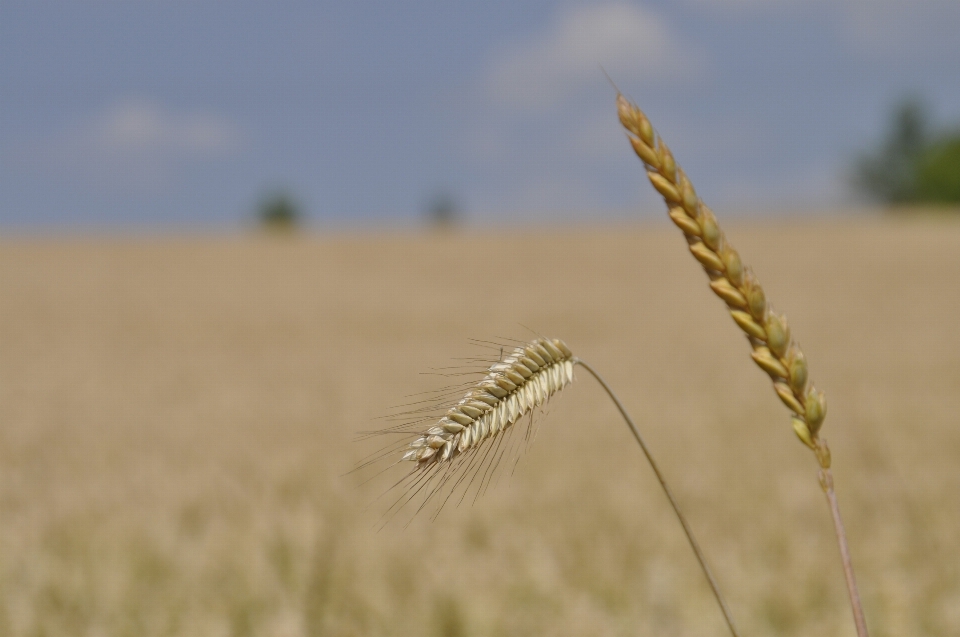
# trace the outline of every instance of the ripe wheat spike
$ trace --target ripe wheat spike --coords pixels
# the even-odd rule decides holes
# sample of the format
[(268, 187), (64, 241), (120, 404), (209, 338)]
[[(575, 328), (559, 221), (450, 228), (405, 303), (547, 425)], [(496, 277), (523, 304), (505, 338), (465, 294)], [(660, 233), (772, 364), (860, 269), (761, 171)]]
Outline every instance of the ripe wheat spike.
[(713, 213), (697, 195), (689, 179), (675, 161), (668, 147), (657, 134), (644, 113), (621, 94), (617, 98), (619, 119), (629, 133), (628, 138), (636, 154), (644, 163), (649, 180), (666, 202), (670, 219), (683, 231), (691, 253), (703, 267), (710, 280), (710, 287), (727, 305), (732, 318), (747, 336), (752, 348), (752, 358), (771, 378), (775, 392), (792, 413), (793, 428), (800, 440), (814, 451), (822, 468), (830, 467), (829, 449), (819, 435), (826, 412), (826, 396), (808, 381), (807, 361), (800, 348), (792, 338), (786, 317), (773, 311), (766, 299), (765, 293), (751, 268), (744, 266), (738, 253), (724, 235)]
[(820, 432), (826, 412), (826, 396), (809, 382), (806, 358), (793, 340), (785, 317), (774, 312), (769, 305), (762, 287), (751, 269), (743, 265), (739, 255), (722, 232), (713, 213), (697, 195), (691, 183), (644, 113), (617, 91), (617, 106), (620, 122), (628, 132), (628, 138), (635, 152), (644, 164), (650, 182), (666, 202), (670, 219), (683, 231), (691, 253), (703, 267), (710, 280), (710, 287), (727, 305), (733, 319), (747, 336), (752, 348), (752, 358), (771, 378), (775, 392), (792, 413), (793, 429), (800, 440), (814, 451), (820, 468), (819, 480), (830, 506), (858, 637), (867, 637), (868, 633), (834, 487), (830, 450)]

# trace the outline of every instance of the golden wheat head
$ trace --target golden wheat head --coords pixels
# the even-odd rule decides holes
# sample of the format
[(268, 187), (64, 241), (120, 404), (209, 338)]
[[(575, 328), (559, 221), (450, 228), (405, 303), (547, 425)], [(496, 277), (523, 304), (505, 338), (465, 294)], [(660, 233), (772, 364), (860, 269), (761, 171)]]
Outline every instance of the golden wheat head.
[(815, 452), (821, 465), (826, 468), (830, 465), (829, 449), (818, 435), (826, 413), (825, 394), (809, 383), (806, 358), (793, 340), (785, 317), (774, 312), (767, 301), (762, 287), (751, 269), (743, 265), (739, 255), (722, 232), (713, 213), (697, 195), (685, 173), (676, 163), (668, 147), (657, 134), (643, 112), (619, 93), (617, 103), (620, 121), (629, 133), (628, 138), (636, 154), (644, 163), (649, 180), (666, 202), (670, 219), (683, 231), (691, 253), (703, 267), (710, 279), (710, 287), (727, 305), (733, 319), (746, 334), (753, 349), (752, 358), (771, 378), (777, 395), (793, 414), (793, 428), (800, 440)]
[(560, 339), (539, 338), (527, 344), (516, 347), (510, 354), (490, 367), (485, 377), (472, 388), (431, 427), (410, 443), (402, 459), (417, 462), (417, 469), (427, 469), (438, 463), (450, 462), (459, 455), (476, 448), (506, 431), (525, 415), (542, 406), (555, 394), (573, 381), (574, 360), (572, 353)]

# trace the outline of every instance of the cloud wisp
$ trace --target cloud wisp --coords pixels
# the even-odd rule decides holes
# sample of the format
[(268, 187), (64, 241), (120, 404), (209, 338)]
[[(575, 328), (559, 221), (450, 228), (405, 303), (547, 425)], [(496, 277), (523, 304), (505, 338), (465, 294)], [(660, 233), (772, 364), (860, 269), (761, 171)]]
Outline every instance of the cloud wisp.
[(631, 81), (674, 81), (687, 79), (699, 69), (701, 62), (690, 47), (683, 46), (664, 18), (651, 9), (624, 3), (568, 7), (558, 12), (544, 30), (523, 42), (504, 48), (493, 57), (486, 83), (489, 96), (499, 106), (517, 110), (537, 110), (556, 105), (597, 83), (602, 77), (600, 66), (604, 67), (616, 76)]
[(151, 188), (160, 185), (181, 165), (216, 161), (237, 155), (242, 150), (243, 136), (238, 126), (228, 118), (208, 113), (174, 111), (144, 98), (129, 98), (115, 102), (73, 128), (56, 133), (28, 145), (20, 154), (20, 163), (33, 172), (80, 178), (100, 187), (127, 189)]
[(687, 41), (658, 10), (641, 5), (615, 1), (590, 4), (561, 4), (521, 41), (490, 51), (485, 69), (473, 85), (472, 113), (458, 132), (458, 151), (473, 171), (487, 176), (493, 185), (471, 193), (472, 206), (490, 214), (535, 216), (549, 210), (551, 215), (591, 214), (599, 209), (622, 209), (637, 196), (629, 185), (611, 187), (612, 176), (635, 167), (620, 161), (627, 151), (612, 107), (614, 92), (604, 77), (603, 69), (626, 87), (656, 91), (698, 80), (709, 66), (697, 43)]

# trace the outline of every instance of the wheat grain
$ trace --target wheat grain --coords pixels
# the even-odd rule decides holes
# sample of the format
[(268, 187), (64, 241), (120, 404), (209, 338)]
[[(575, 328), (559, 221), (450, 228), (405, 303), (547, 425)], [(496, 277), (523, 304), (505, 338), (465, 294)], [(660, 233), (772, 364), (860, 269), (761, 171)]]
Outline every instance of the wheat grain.
[(619, 93), (617, 103), (620, 121), (629, 133), (628, 138), (635, 152), (645, 165), (650, 182), (666, 201), (669, 218), (683, 231), (692, 255), (702, 265), (710, 280), (710, 287), (727, 305), (733, 319), (746, 335), (753, 349), (752, 358), (771, 378), (776, 394), (792, 413), (793, 428), (800, 440), (815, 452), (821, 467), (830, 467), (830, 450), (818, 434), (826, 414), (826, 396), (808, 381), (807, 362), (800, 348), (792, 338), (786, 317), (773, 311), (753, 270), (743, 265), (739, 255), (721, 230), (713, 213), (697, 195), (691, 183), (643, 112)]

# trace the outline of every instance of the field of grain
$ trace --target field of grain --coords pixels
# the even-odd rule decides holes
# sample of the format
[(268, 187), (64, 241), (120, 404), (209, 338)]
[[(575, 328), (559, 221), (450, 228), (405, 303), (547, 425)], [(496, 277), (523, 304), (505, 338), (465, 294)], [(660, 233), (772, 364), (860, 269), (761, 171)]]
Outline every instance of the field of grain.
[[(448, 382), (423, 372), (477, 353), (468, 338), (530, 337), (530, 329), (562, 339), (607, 377), (641, 427), (699, 537), (745, 635), (853, 635), (834, 537), (811, 453), (794, 438), (786, 412), (674, 227), (662, 224), (576, 228), (336, 234), (75, 238), (41, 237), (0, 239), (0, 634), (11, 636), (437, 636), (726, 635), (725, 627), (667, 503), (613, 406), (586, 373), (551, 404), (535, 443), (519, 464), (480, 499), (379, 530), (381, 506), (371, 503), (397, 473), (366, 485), (347, 472), (371, 447), (353, 439), (408, 396)], [(960, 264), (960, 219), (845, 218), (725, 223), (729, 235), (791, 325), (809, 360), (811, 376), (828, 394), (830, 411), (822, 432), (833, 448), (835, 476), (873, 637), (960, 635)]]

